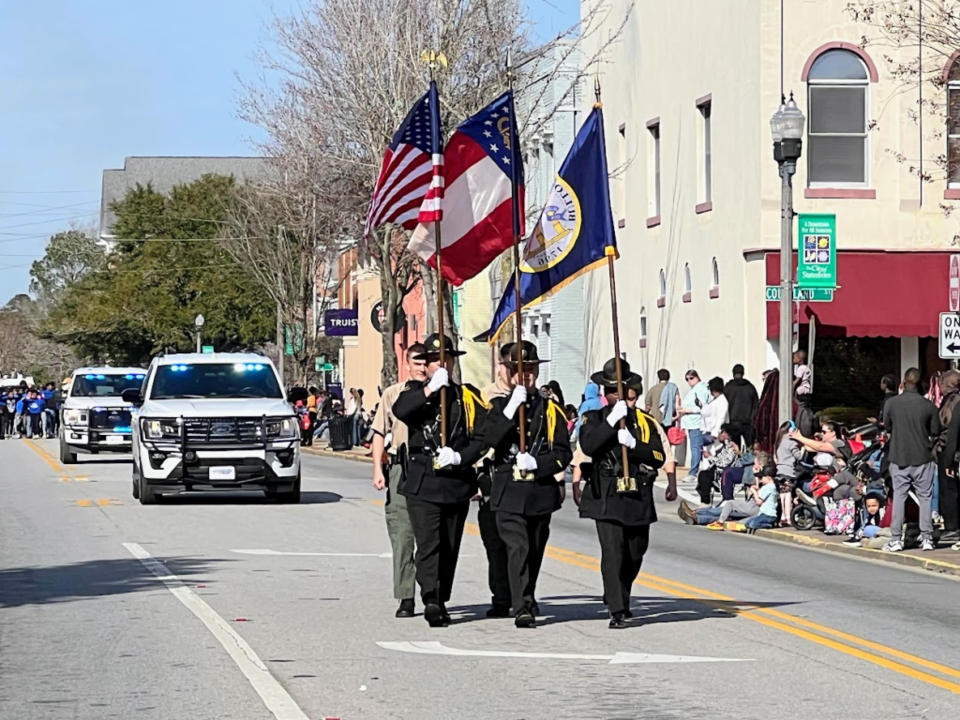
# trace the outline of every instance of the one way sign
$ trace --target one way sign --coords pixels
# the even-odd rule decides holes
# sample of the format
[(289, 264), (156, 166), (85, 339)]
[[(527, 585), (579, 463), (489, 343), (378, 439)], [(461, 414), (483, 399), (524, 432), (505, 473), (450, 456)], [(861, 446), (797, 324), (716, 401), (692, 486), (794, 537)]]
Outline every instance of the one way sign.
[(960, 359), (960, 314), (954, 312), (940, 313), (939, 332), (939, 354), (942, 359), (952, 360)]

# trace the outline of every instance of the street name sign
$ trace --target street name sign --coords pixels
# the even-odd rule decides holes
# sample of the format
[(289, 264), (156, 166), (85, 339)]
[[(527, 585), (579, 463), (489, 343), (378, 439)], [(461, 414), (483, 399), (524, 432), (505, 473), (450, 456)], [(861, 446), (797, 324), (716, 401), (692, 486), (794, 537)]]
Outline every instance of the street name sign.
[(208, 346), (204, 345), (206, 346), (202, 346), (202, 353), (205, 354), (213, 354), (214, 352), (214, 346)]
[(939, 320), (939, 355), (941, 359), (952, 360), (960, 359), (960, 314), (950, 312), (940, 313)]
[[(793, 287), (793, 299), (797, 302), (832, 302), (834, 298), (834, 288), (803, 288)], [(766, 287), (765, 293), (766, 301), (771, 302), (779, 302), (781, 297), (781, 290), (780, 286), (771, 285)]]

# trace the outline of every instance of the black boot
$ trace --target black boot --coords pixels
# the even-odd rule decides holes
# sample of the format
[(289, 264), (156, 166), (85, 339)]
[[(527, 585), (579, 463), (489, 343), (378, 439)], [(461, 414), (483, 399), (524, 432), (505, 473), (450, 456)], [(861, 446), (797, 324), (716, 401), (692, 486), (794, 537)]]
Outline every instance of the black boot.
[(611, 629), (623, 629), (627, 627), (627, 624), (625, 620), (625, 612), (619, 611), (612, 614), (608, 627)]
[(527, 608), (523, 608), (517, 614), (515, 618), (515, 626), (518, 628), (532, 628), (536, 627), (536, 621), (532, 612)]
[(398, 618), (407, 618), (414, 617), (415, 613), (415, 600), (411, 598), (401, 600), (401, 601), (395, 615)]
[(446, 627), (451, 624), (451, 617), (445, 606), (445, 602), (440, 604), (442, 626)]
[(430, 627), (443, 627), (444, 623), (443, 618), (444, 614), (440, 605), (433, 603), (429, 603), (425, 605), (424, 612), (424, 616)]

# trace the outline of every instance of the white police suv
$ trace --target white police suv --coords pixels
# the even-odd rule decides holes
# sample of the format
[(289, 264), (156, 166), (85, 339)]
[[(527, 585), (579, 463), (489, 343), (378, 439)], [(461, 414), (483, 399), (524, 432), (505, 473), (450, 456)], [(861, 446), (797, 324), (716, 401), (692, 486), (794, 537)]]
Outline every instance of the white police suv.
[(84, 367), (74, 371), (62, 408), (59, 439), (60, 445), (60, 459), (63, 464), (76, 464), (78, 452), (95, 454), (101, 452), (129, 452), (131, 448), (132, 422), (131, 405), (122, 399), (122, 393), (126, 390), (140, 387), (145, 377), (146, 369), (131, 367)]
[(133, 496), (143, 504), (153, 504), (159, 494), (199, 490), (262, 490), (277, 501), (295, 503), (300, 502), (300, 428), (291, 405), (287, 402), (279, 376), (269, 358), (257, 354), (217, 353), (209, 354), (173, 354), (153, 359), (142, 387), (125, 392), (124, 399), (140, 408), (133, 429)]

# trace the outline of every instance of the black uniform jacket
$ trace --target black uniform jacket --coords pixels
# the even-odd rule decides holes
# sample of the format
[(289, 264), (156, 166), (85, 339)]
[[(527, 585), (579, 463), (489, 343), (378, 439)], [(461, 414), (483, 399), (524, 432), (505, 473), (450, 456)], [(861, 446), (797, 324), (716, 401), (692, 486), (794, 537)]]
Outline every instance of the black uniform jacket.
[(519, 410), (511, 421), (504, 416), (503, 411), (509, 401), (509, 397), (499, 397), (492, 400), (485, 430), (486, 445), (494, 450), (491, 506), (493, 510), (533, 516), (550, 514), (561, 507), (560, 488), (555, 476), (564, 470), (573, 458), (564, 411), (555, 403), (535, 394), (528, 401), (525, 409), (526, 449), (538, 462), (534, 480), (514, 480), (515, 456), (519, 450)]
[(437, 503), (456, 503), (469, 501), (477, 491), (477, 478), (473, 466), (481, 457), (485, 449), (484, 434), (488, 406), (482, 400), (479, 390), (470, 385), (463, 386), (453, 383), (447, 388), (447, 446), (460, 454), (461, 460), (459, 465), (437, 470), (433, 469), (433, 460), (441, 446), (440, 405), (441, 391), (434, 392), (428, 399), (424, 393), (425, 382), (410, 381), (398, 397), (393, 407), (394, 416), (408, 427), (407, 459), (405, 479), (400, 489), (402, 495)]
[[(622, 447), (618, 440), (619, 422), (612, 428), (606, 420), (613, 406), (609, 406), (600, 410), (585, 413), (580, 428), (579, 443), (582, 450), (593, 462), (582, 467), (591, 469), (587, 484), (581, 494), (580, 517), (618, 522), (627, 526), (649, 525), (657, 521), (653, 495), (653, 484), (656, 478), (656, 468), (662, 467), (664, 460), (663, 448), (652, 417), (638, 410), (627, 412), (626, 427), (637, 441), (636, 448), (627, 451), (631, 477), (637, 479), (637, 492), (621, 493), (617, 492), (617, 479), (622, 476)], [(640, 427), (641, 417), (647, 424), (646, 428)]]

